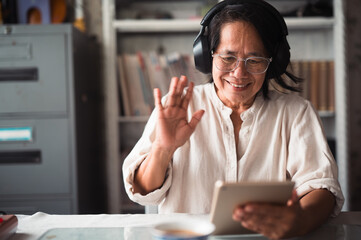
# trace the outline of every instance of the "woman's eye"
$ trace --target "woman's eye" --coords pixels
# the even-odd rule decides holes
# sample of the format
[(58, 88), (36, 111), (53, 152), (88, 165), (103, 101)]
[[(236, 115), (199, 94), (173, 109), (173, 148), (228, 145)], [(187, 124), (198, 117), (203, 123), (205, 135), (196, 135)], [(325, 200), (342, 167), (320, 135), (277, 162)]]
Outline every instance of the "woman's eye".
[(249, 59), (246, 61), (250, 64), (256, 64), (260, 63), (260, 61), (256, 59)]
[(235, 58), (231, 57), (222, 57), (222, 60), (225, 62), (231, 63), (235, 61)]

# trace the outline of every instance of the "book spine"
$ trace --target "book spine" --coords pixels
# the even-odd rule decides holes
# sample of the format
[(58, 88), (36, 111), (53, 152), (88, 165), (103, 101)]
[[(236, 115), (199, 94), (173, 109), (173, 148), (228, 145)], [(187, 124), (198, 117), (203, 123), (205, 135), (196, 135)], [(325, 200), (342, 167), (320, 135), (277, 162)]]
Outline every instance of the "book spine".
[(334, 61), (329, 61), (328, 64), (328, 70), (329, 74), (328, 81), (329, 88), (328, 89), (328, 110), (332, 112), (336, 111), (335, 110), (335, 76)]
[(320, 106), (319, 98), (319, 94), (320, 84), (319, 79), (320, 75), (319, 66), (319, 61), (311, 61), (310, 66), (310, 100), (316, 109), (319, 110), (319, 104)]
[(329, 80), (328, 62), (326, 61), (320, 61), (318, 65), (319, 65), (318, 72), (319, 70), (319, 83), (318, 92), (319, 97), (318, 99), (319, 105), (318, 109), (321, 111), (327, 111), (328, 109), (328, 101), (329, 89), (328, 91), (329, 85)]

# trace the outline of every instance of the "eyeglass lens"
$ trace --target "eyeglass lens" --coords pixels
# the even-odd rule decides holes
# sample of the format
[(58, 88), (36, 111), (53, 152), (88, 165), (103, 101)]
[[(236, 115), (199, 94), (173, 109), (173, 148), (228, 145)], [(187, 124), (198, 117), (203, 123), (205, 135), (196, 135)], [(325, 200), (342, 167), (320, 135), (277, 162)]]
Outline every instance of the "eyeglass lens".
[(245, 59), (238, 59), (237, 57), (229, 55), (215, 55), (215, 64), (217, 68), (221, 71), (230, 72), (234, 70), (238, 67), (241, 62), (245, 62), (245, 66), (247, 71), (250, 73), (263, 73), (267, 70), (269, 63), (270, 62), (266, 59), (261, 57), (252, 57)]

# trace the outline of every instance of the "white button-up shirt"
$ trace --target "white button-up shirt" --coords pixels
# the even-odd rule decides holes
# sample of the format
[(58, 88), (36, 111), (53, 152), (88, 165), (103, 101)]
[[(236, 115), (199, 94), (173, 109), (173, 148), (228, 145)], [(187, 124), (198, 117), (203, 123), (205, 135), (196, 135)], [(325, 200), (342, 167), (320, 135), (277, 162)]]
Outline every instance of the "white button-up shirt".
[(123, 166), (123, 175), (126, 191), (131, 200), (144, 205), (159, 205), (159, 213), (180, 212), (202, 214), (210, 212), (214, 184), (218, 180), (233, 182), (252, 181), (283, 181), (290, 180), (295, 181), (295, 187), (299, 196), (304, 195), (314, 189), (326, 188), (335, 195), (337, 203), (333, 214), (340, 212), (344, 200), (337, 177), (337, 165), (328, 146), (319, 117), (310, 102), (294, 94), (283, 94), (270, 90), (269, 99), (265, 99), (262, 95), (258, 96), (251, 107), (241, 114), (242, 126), (239, 135), (239, 143), (236, 147), (233, 125), (230, 117), (232, 110), (223, 104), (216, 94), (214, 83), (195, 86), (188, 109), (189, 120), (195, 111), (204, 109), (205, 113), (188, 141), (174, 153), (173, 159), (169, 165), (164, 183), (162, 187), (144, 196), (138, 193), (133, 193), (132, 185), (135, 171), (150, 151), (157, 119), (156, 109), (152, 114), (139, 141), (125, 160)]

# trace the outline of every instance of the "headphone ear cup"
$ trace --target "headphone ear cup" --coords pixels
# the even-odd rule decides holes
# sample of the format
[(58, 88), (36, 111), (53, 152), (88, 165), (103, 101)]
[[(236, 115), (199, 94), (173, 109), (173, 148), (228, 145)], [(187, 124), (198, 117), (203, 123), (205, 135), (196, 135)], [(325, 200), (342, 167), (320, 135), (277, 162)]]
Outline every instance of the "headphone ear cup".
[(211, 52), (209, 46), (207, 37), (200, 34), (194, 42), (193, 47), (193, 52), (194, 56), (195, 66), (201, 72), (206, 74), (211, 73), (212, 69), (212, 59)]

